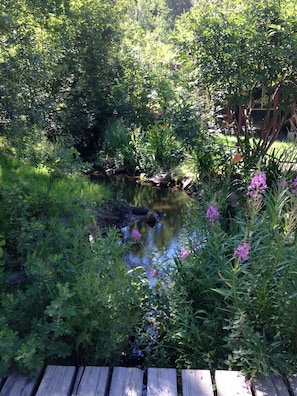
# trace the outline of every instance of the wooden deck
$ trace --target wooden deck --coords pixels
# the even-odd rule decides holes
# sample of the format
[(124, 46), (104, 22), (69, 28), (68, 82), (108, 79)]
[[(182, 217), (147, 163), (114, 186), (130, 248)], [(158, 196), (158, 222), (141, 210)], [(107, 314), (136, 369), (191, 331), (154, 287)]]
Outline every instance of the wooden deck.
[(263, 381), (256, 380), (252, 385), (246, 383), (244, 377), (240, 372), (232, 371), (217, 370), (212, 378), (209, 370), (184, 370), (178, 375), (176, 369), (150, 368), (145, 371), (137, 368), (115, 367), (111, 369), (107, 367), (92, 367), (56, 366), (50, 365), (34, 378), (28, 378), (16, 373), (3, 380), (0, 380), (0, 396), (215, 396), (245, 396), (249, 395), (258, 396), (297, 396), (297, 376), (290, 379), (285, 379), (278, 377), (271, 377)]

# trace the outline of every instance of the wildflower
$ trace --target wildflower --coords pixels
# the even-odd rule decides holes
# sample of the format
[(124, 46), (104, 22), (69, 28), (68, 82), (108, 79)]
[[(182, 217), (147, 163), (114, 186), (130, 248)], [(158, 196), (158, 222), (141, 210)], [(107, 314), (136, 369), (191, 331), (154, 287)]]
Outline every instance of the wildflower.
[(267, 188), (266, 180), (266, 176), (265, 172), (261, 171), (258, 174), (253, 177), (250, 184), (248, 188), (247, 195), (251, 197), (258, 197), (262, 198), (262, 196), (265, 192)]
[(232, 161), (234, 164), (243, 160), (243, 157), (238, 153), (237, 153), (233, 155), (232, 160)]
[(183, 260), (187, 259), (186, 258), (189, 254), (190, 253), (188, 249), (187, 248), (183, 248), (181, 252), (181, 259)]
[(141, 237), (142, 237), (140, 233), (137, 229), (133, 229), (132, 232), (132, 238), (136, 241), (140, 241)]
[(292, 190), (291, 190), (293, 194), (297, 195), (297, 176), (292, 183), (291, 186)]
[(153, 269), (151, 272), (152, 277), (157, 277), (158, 276), (158, 272), (157, 269)]
[(241, 261), (243, 260), (247, 260), (249, 257), (250, 246), (249, 243), (245, 242), (240, 243), (238, 246), (235, 250), (233, 254), (233, 257), (237, 258)]
[(213, 204), (209, 206), (206, 213), (206, 217), (210, 222), (213, 226), (216, 221), (217, 221), (219, 217), (219, 213), (218, 209), (216, 205)]

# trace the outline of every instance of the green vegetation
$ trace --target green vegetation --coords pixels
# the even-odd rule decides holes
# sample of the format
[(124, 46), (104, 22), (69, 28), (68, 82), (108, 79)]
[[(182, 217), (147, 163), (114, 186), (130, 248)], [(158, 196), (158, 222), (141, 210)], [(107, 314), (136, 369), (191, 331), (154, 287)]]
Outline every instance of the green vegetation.
[(17, 368), (25, 372), (35, 370), (46, 362), (59, 361), (66, 357), (75, 364), (112, 364), (118, 361), (118, 352), (126, 347), (127, 335), (132, 333), (134, 327), (142, 317), (147, 293), (148, 284), (144, 278), (142, 269), (128, 270), (124, 264), (123, 256), (128, 246), (119, 245), (119, 234), (112, 228), (104, 239), (97, 231), (96, 220), (96, 211), (103, 199), (109, 198), (109, 193), (97, 184), (91, 184), (82, 176), (74, 172), (62, 174), (44, 167), (35, 168), (1, 153), (1, 251), (2, 255), (1, 268), (1, 321), (0, 344), (1, 355), (0, 366), (1, 376), (6, 375), (8, 371)]
[[(182, 252), (176, 258), (176, 266), (171, 276), (171, 288), (161, 275), (158, 281), (159, 292), (163, 297), (163, 309), (166, 313), (159, 324), (163, 334), (156, 348), (156, 354), (163, 364), (169, 361), (179, 367), (207, 367), (214, 371), (217, 367), (236, 367), (244, 371), (252, 378), (256, 375), (268, 375), (271, 371), (285, 375), (296, 370), (296, 281), (296, 264), (294, 258), (296, 254), (296, 180), (284, 180), (281, 185), (268, 188), (264, 177), (263, 187), (264, 195), (260, 194), (262, 185), (255, 181), (256, 175), (249, 184), (256, 186), (253, 190), (245, 188), (236, 198), (236, 214), (228, 218), (225, 213), (233, 208), (228, 206), (222, 188), (208, 186), (208, 190), (198, 206), (194, 207), (188, 219)], [(252, 195), (246, 196), (247, 191), (252, 191)]]
[[(52, 361), (79, 364), (118, 364), (130, 335), (136, 335), (141, 348), (145, 348), (148, 362), (157, 366), (199, 367), (243, 369), (251, 377), (259, 374), (296, 372), (296, 331), (297, 327), (296, 292), (296, 142), (284, 143), (288, 129), (294, 130), (296, 98), (297, 7), (294, 0), (210, 1), (169, 0), (139, 1), (82, 0), (56, 1), (8, 0), (0, 4), (0, 274), (1, 292), (0, 315), (0, 377), (15, 369), (29, 373)], [(158, 278), (155, 288), (150, 289), (142, 267), (128, 270), (124, 263), (124, 255), (130, 246), (121, 244), (118, 232), (112, 228), (102, 237), (95, 220), (101, 203), (111, 197), (111, 192), (97, 184), (90, 184), (85, 171), (111, 163), (131, 174), (151, 174), (161, 170), (180, 177), (190, 174), (197, 203), (186, 222), (182, 257), (177, 253), (174, 267)], [(252, 115), (255, 109), (263, 115), (260, 121)]]

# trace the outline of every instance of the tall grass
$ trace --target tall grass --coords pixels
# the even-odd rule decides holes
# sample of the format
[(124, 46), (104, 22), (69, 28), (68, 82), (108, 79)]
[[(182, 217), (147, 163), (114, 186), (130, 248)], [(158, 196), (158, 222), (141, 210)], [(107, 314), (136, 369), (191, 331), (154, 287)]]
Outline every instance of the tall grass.
[(72, 167), (70, 157), (64, 167), (63, 158), (47, 165), (35, 166), (1, 152), (0, 161), (1, 194), (0, 229), (1, 260), (0, 265), (0, 377), (16, 369), (28, 374), (33, 373), (45, 364), (52, 363), (91, 364), (118, 364), (130, 336), (146, 311), (148, 284), (141, 269), (130, 270), (125, 266), (124, 257), (127, 247), (120, 243), (120, 237), (116, 229), (110, 229), (104, 238), (96, 227), (96, 214), (102, 200), (110, 197), (110, 192), (98, 184), (93, 184), (78, 172), (69, 171)]

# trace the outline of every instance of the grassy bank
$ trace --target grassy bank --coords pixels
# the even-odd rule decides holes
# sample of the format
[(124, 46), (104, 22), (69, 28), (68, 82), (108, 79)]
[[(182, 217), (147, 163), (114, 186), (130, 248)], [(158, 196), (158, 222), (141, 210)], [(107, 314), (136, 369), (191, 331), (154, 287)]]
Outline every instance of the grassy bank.
[(1, 292), (0, 315), (0, 377), (16, 369), (29, 374), (49, 362), (65, 362), (75, 364), (114, 364), (119, 362), (129, 336), (143, 314), (146, 289), (141, 270), (130, 271), (125, 267), (123, 257), (127, 248), (119, 243), (120, 238), (116, 230), (110, 229), (104, 239), (96, 232), (96, 212), (103, 199), (109, 198), (109, 191), (97, 184), (91, 183), (77, 171), (64, 171), (70, 167), (60, 162), (52, 164), (35, 167), (2, 152), (0, 158), (1, 204), (0, 221), (1, 269), (0, 276)]

